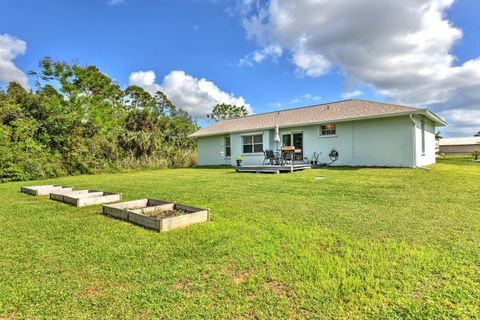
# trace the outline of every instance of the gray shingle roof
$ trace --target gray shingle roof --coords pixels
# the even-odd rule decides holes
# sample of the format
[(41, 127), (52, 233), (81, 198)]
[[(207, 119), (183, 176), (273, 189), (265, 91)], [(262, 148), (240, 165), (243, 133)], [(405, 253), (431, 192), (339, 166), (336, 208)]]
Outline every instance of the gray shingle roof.
[(298, 108), (265, 113), (238, 118), (220, 121), (193, 133), (190, 137), (197, 137), (214, 135), (233, 132), (239, 132), (260, 129), (274, 128), (275, 126), (284, 127), (313, 124), (355, 119), (392, 116), (398, 114), (421, 113), (427, 110), (412, 107), (357, 99), (353, 99)]

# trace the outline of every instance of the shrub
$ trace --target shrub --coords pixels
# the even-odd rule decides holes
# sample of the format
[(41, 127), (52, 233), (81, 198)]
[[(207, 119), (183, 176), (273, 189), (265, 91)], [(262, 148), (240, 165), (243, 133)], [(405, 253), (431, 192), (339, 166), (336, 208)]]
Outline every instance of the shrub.
[(480, 156), (480, 151), (477, 150), (472, 152), (472, 156), (474, 160), (479, 160)]
[(188, 113), (177, 107), (160, 91), (153, 96), (139, 87), (131, 86), (123, 90), (107, 76), (99, 71), (95, 66), (82, 66), (54, 61), (48, 57), (40, 61), (39, 81), (35, 92), (28, 92), (17, 83), (10, 83), (6, 91), (0, 90), (0, 181), (9, 181), (47, 178), (67, 174), (86, 174), (124, 169), (147, 168), (182, 167), (195, 165), (195, 143), (187, 137), (198, 128)]

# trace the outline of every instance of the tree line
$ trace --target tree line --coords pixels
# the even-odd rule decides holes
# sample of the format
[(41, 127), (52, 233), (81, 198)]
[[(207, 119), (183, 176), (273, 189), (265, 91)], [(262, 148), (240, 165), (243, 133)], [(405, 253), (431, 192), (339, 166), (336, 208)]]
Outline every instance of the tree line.
[(187, 112), (177, 107), (160, 91), (153, 96), (138, 86), (129, 86), (123, 90), (111, 79), (94, 66), (85, 66), (43, 58), (40, 63), (39, 71), (30, 73), (36, 78), (36, 91), (28, 91), (16, 83), (11, 83), (4, 89), (0, 90), (0, 178), (2, 182), (9, 181), (39, 179), (64, 175), (85, 174), (126, 169), (174, 167), (183, 167), (195, 164), (195, 143), (187, 136), (198, 129), (196, 122)]

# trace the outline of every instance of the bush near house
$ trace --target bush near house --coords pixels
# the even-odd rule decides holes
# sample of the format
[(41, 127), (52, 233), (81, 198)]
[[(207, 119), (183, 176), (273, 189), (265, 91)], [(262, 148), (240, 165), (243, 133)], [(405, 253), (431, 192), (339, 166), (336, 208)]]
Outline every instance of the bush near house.
[(136, 86), (130, 86), (123, 90), (107, 76), (99, 71), (95, 66), (82, 66), (55, 61), (46, 57), (40, 63), (40, 70), (37, 74), (37, 84), (35, 92), (29, 92), (16, 83), (10, 83), (6, 90), (0, 90), (0, 181), (25, 180), (53, 177), (58, 175), (92, 173), (121, 169), (172, 167), (190, 166), (195, 163), (195, 145), (187, 136), (198, 128), (188, 113), (173, 105), (162, 92), (158, 92), (153, 96)]

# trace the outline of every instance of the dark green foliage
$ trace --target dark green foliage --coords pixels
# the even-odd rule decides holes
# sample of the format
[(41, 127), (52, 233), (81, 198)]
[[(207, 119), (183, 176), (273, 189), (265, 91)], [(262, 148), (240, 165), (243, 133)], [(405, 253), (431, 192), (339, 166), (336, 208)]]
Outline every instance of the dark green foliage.
[(480, 151), (476, 150), (472, 152), (472, 156), (474, 160), (479, 160), (480, 156)]
[(92, 173), (126, 168), (131, 169), (141, 167), (174, 167), (189, 166), (195, 163), (195, 144), (187, 136), (196, 130), (197, 126), (188, 113), (174, 106), (161, 91), (153, 96), (139, 87), (131, 86), (123, 90), (107, 76), (99, 71), (95, 66), (81, 66), (55, 61), (46, 57), (40, 63), (40, 72), (34, 73), (38, 78), (36, 92), (28, 92), (17, 83), (10, 83), (7, 89), (0, 92), (0, 181), (7, 181), (45, 178), (66, 174)]
[(221, 120), (231, 119), (246, 116), (249, 114), (247, 108), (244, 106), (239, 106), (224, 104), (217, 104), (213, 109), (211, 114), (206, 117), (213, 119), (217, 122)]

